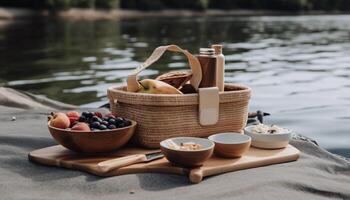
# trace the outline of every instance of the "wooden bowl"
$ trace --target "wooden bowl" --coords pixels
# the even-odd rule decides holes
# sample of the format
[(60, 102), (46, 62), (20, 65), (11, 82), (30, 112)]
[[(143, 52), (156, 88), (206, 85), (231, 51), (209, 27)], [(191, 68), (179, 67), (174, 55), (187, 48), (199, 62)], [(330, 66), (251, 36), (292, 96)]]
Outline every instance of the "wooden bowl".
[(185, 84), (191, 79), (192, 75), (193, 74), (189, 71), (172, 71), (174, 72), (169, 72), (165, 74), (161, 75), (156, 78), (156, 80), (159, 80), (167, 83), (178, 89)]
[[(162, 152), (167, 159), (173, 164), (185, 167), (198, 167), (203, 165), (205, 161), (211, 157), (212, 156), (215, 144), (211, 141), (207, 139), (202, 138), (188, 137), (178, 137), (174, 138), (171, 138), (160, 142), (160, 147)], [(169, 147), (167, 140), (171, 140), (175, 143), (179, 145), (182, 143), (189, 142), (193, 142), (197, 144), (200, 144), (203, 148), (199, 150), (176, 150)]]
[(135, 131), (137, 123), (135, 121), (129, 120), (133, 123), (129, 126), (121, 128), (109, 130), (95, 131), (88, 132), (76, 131), (61, 129), (53, 127), (48, 124), (49, 131), (54, 139), (60, 144), (65, 147), (71, 150), (76, 152), (90, 154), (108, 152), (115, 150), (121, 147), (127, 143), (130, 139)]
[(222, 157), (229, 158), (234, 158), (241, 157), (244, 153), (248, 151), (251, 144), (251, 137), (238, 133), (218, 133), (220, 134), (215, 134), (210, 136), (209, 139), (215, 143), (215, 149), (214, 151), (215, 155)]

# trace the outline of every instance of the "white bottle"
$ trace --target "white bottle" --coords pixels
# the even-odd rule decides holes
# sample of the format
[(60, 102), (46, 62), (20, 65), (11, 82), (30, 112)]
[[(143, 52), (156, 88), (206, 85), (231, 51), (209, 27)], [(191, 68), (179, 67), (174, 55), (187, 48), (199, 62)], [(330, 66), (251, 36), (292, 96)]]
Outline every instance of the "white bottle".
[(219, 91), (224, 91), (224, 85), (225, 67), (225, 58), (223, 54), (222, 53), (222, 45), (217, 44), (210, 46), (215, 50), (216, 62), (216, 85), (219, 89)]

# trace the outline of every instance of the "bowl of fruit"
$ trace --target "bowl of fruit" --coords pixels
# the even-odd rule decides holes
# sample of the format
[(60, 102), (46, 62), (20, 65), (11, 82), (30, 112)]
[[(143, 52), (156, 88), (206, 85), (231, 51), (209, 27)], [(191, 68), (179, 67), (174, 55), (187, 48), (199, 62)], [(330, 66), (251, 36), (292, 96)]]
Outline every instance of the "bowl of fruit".
[(75, 152), (92, 154), (97, 153), (109, 152), (118, 149), (127, 143), (130, 139), (135, 131), (137, 123), (135, 121), (115, 116), (111, 114), (104, 115), (98, 112), (84, 112), (80, 113), (75, 111), (71, 111), (66, 113), (61, 112), (51, 113), (48, 119), (48, 125), (49, 131), (54, 139), (63, 146)]

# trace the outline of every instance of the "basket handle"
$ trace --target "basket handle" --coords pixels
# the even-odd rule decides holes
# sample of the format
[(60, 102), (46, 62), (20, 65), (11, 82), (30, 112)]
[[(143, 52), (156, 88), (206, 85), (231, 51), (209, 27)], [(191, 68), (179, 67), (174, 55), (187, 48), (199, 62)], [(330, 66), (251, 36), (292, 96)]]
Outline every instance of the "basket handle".
[(148, 59), (134, 70), (131, 75), (130, 74), (127, 78), (127, 91), (132, 92), (137, 92), (139, 89), (139, 85), (137, 77), (138, 74), (158, 60), (165, 52), (166, 51), (179, 52), (184, 54), (187, 58), (192, 72), (192, 76), (190, 80), (191, 85), (197, 90), (202, 79), (202, 74), (201, 67), (199, 61), (196, 57), (186, 50), (180, 48), (179, 46), (175, 45), (168, 45), (166, 46), (160, 46), (156, 48)]

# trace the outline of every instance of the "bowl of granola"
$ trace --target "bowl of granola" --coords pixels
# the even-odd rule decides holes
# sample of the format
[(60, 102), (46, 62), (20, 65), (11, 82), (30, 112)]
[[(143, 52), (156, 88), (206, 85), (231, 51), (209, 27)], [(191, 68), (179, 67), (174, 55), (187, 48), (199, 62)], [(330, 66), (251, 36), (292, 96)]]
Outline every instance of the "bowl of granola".
[(195, 167), (202, 166), (206, 160), (210, 158), (213, 153), (215, 143), (207, 139), (202, 138), (190, 137), (176, 137), (164, 140), (160, 144), (161, 150), (165, 157), (173, 164), (185, 167)]
[(277, 149), (286, 147), (289, 143), (289, 141), (291, 137), (292, 131), (289, 129), (280, 127), (276, 125), (257, 124), (259, 125), (255, 125), (247, 126), (244, 130), (245, 134), (251, 137), (252, 141), (251, 145), (258, 148), (269, 149)]

